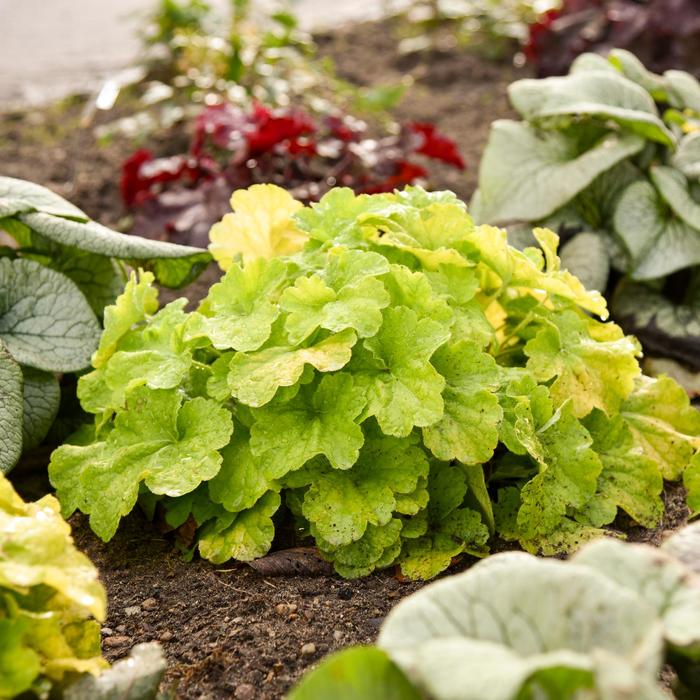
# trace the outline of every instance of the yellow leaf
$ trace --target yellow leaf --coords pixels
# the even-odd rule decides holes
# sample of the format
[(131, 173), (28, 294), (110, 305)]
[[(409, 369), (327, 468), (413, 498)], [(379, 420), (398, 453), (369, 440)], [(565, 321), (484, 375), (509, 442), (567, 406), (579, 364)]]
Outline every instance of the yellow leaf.
[(298, 229), (291, 216), (304, 206), (285, 190), (275, 185), (263, 184), (256, 184), (247, 189), (235, 191), (230, 199), (234, 213), (225, 215), (222, 220), (214, 225), (210, 232), (210, 252), (223, 270), (227, 270), (240, 255), (245, 263), (261, 257), (268, 258), (294, 253), (302, 248), (307, 239), (306, 235)]

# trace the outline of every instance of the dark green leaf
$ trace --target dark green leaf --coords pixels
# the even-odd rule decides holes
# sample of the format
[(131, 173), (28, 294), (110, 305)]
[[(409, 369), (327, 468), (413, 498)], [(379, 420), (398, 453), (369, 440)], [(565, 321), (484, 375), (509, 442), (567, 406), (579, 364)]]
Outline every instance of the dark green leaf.
[(324, 660), (322, 664), (304, 677), (288, 696), (288, 700), (321, 700), (325, 699), (342, 700), (420, 700), (422, 696), (411, 684), (399, 667), (394, 664), (384, 651), (372, 647), (354, 647), (337, 653)]
[(42, 442), (53, 422), (57, 414), (60, 402), (60, 388), (55, 375), (27, 367), (23, 367), (23, 374), (24, 378), (23, 393), (24, 408), (23, 431), (23, 446), (25, 450), (33, 448)]

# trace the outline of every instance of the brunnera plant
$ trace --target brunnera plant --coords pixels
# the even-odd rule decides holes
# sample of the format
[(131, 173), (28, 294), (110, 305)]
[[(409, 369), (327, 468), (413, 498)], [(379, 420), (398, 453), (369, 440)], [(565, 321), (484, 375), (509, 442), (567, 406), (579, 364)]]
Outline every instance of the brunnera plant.
[(85, 213), (48, 189), (22, 180), (0, 176), (0, 237), (5, 232), (8, 236), (0, 241), (0, 400), (0, 472), (6, 472), (13, 467), (23, 451), (41, 443), (56, 418), (61, 396), (57, 375), (86, 369), (97, 346), (101, 330), (100, 320), (106, 305), (113, 303), (127, 279), (126, 263), (132, 262), (151, 267), (161, 284), (172, 287), (182, 286), (195, 278), (211, 259), (208, 251), (123, 235), (90, 220)]
[(108, 308), (93, 371), (81, 377), (77, 391), (84, 409), (96, 418), (53, 454), (48, 472), (66, 516), (77, 509), (89, 514), (92, 529), (108, 541), (138, 501), (149, 514), (158, 509), (172, 528), (194, 522), (198, 553), (214, 562), (256, 559), (271, 549), (277, 526), (290, 518), (344, 577), (354, 577), (396, 564), (408, 578), (430, 579), (463, 552), (485, 556), (492, 535), (518, 542), (530, 552), (562, 553), (602, 534), (621, 510), (646, 528), (656, 526), (663, 513), (663, 479), (686, 479), (693, 508), (698, 506), (698, 460), (690, 464), (700, 444), (700, 416), (674, 381), (640, 376), (638, 343), (614, 325), (596, 319), (607, 315), (605, 300), (559, 266), (556, 234), (535, 228), (538, 246), (521, 251), (509, 246), (504, 229), (474, 225), (463, 204), (450, 192), (429, 193), (416, 186), (388, 194), (358, 195), (340, 187), (306, 208), (275, 185), (259, 185), (233, 193), (233, 212), (211, 229), (211, 251), (226, 273), (194, 312), (185, 311), (185, 298), (158, 309), (150, 273), (134, 273), (115, 305)]
[(612, 50), (607, 59), (591, 53), (577, 57), (568, 76), (515, 81), (509, 88), (509, 99), (524, 121), (502, 120), (494, 122), (480, 167), (479, 184), (471, 209), (477, 221), (549, 226), (567, 237), (561, 256), (566, 267), (600, 291), (609, 291), (613, 316), (624, 328), (638, 336), (646, 350), (675, 358), (700, 370), (700, 84), (692, 75), (674, 69), (659, 75), (649, 72), (629, 51)]

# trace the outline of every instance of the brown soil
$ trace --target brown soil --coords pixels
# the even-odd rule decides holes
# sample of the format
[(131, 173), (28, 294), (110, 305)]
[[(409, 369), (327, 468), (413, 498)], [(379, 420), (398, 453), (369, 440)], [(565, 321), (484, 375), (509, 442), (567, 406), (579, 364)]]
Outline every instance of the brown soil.
[[(114, 540), (105, 546), (90, 531), (85, 516), (72, 518), (76, 541), (98, 566), (109, 594), (110, 612), (103, 632), (105, 653), (109, 659), (122, 658), (135, 643), (160, 639), (170, 662), (165, 685), (181, 698), (280, 698), (302, 672), (332, 650), (355, 643), (371, 643), (385, 614), (400, 598), (416, 590), (420, 584), (403, 583), (387, 572), (358, 581), (344, 581), (334, 576), (262, 576), (243, 563), (217, 567), (202, 561), (184, 562), (171, 537), (161, 535), (136, 512), (126, 519)], [(432, 186), (451, 189), (468, 199), (477, 181), (477, 166), (492, 119), (511, 116), (504, 90), (520, 74), (507, 63), (494, 63), (459, 50), (438, 48), (418, 56), (397, 56), (386, 23), (355, 26), (319, 38), (323, 53), (335, 58), (340, 75), (361, 84), (388, 84), (410, 74), (415, 82), (397, 111), (397, 118), (435, 121), (442, 131), (456, 139), (469, 166), (465, 174), (438, 168)], [(3, 174), (39, 182), (64, 195), (102, 223), (118, 227), (126, 215), (118, 193), (119, 166), (134, 146), (121, 139), (98, 147), (90, 130), (80, 127), (81, 104), (67, 103), (44, 111), (0, 116), (0, 169)], [(658, 541), (664, 528), (675, 529), (687, 516), (677, 488), (668, 494), (669, 513), (662, 529), (649, 533), (632, 528), (632, 539)], [(27, 496), (42, 491), (41, 478), (14, 473)], [(214, 272), (196, 289), (184, 292), (195, 297)], [(153, 150), (168, 150), (165, 138)]]

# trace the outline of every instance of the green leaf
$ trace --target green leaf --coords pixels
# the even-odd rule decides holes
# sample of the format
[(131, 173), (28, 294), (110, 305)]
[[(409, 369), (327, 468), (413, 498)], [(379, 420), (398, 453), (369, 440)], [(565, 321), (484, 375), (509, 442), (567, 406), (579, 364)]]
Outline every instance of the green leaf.
[(30, 690), (34, 681), (39, 675), (41, 671), (41, 662), (38, 654), (24, 643), (25, 627), (9, 619), (0, 619), (0, 697), (11, 698)]
[(528, 358), (527, 367), (538, 381), (547, 381), (556, 377), (550, 388), (551, 395), (557, 405), (571, 398), (574, 416), (581, 417), (586, 415), (594, 408), (598, 408), (610, 415), (617, 413), (622, 402), (633, 391), (635, 378), (641, 374), (636, 358), (638, 345), (634, 338), (625, 336), (619, 327), (612, 324), (602, 325), (572, 311), (566, 311), (559, 314), (552, 314), (534, 337), (525, 346), (524, 351)]
[(104, 331), (100, 339), (99, 346), (92, 359), (93, 366), (97, 369), (103, 366), (114, 353), (121, 338), (131, 330), (133, 326), (144, 321), (158, 310), (158, 292), (152, 285), (154, 278), (152, 273), (140, 271), (132, 273), (121, 295), (116, 299), (115, 304), (106, 308), (104, 314)]
[(438, 459), (446, 461), (456, 459), (466, 464), (482, 464), (490, 459), (498, 443), (499, 435), (499, 426), (503, 413), (495, 392), (501, 382), (501, 373), (493, 357), (483, 352), (477, 347), (465, 341), (442, 346), (433, 356), (433, 365), (446, 381), (443, 397), (445, 406), (444, 415), (437, 423), (423, 429), (424, 443)]
[(441, 265), (454, 265), (460, 267), (470, 267), (474, 265), (464, 253), (469, 251), (462, 244), (468, 240), (468, 235), (474, 231), (473, 221), (461, 205), (450, 203), (434, 203), (423, 209), (412, 209), (400, 208), (395, 205), (389, 207), (386, 216), (376, 215), (368, 215), (361, 217), (362, 222), (376, 226), (376, 232), (371, 238), (378, 247), (392, 247), (414, 256), (426, 270), (436, 270)]
[(231, 394), (241, 402), (255, 407), (263, 406), (271, 401), (280, 387), (292, 387), (302, 378), (305, 366), (309, 365), (321, 372), (331, 372), (341, 369), (350, 361), (353, 347), (357, 340), (355, 333), (350, 329), (331, 335), (308, 347), (296, 348), (292, 346), (276, 347), (269, 347), (254, 353), (237, 353), (230, 361), (227, 381)]
[(689, 226), (695, 229), (700, 239), (700, 203), (694, 200), (689, 190), (688, 183), (683, 173), (673, 168), (663, 166), (652, 166), (650, 170), (651, 179), (658, 189), (661, 195), (678, 217)]
[(690, 179), (696, 179), (700, 178), (700, 131), (694, 131), (686, 135), (682, 138), (676, 151), (673, 155), (671, 161), (672, 165)]
[(388, 524), (396, 508), (398, 494), (410, 494), (415, 491), (421, 478), (427, 478), (429, 467), (425, 453), (417, 446), (418, 439), (399, 439), (379, 435), (367, 437), (357, 462), (348, 470), (336, 470), (329, 466), (313, 469), (313, 481), (303, 497), (303, 514), (325, 541), (334, 546), (341, 546), (360, 539), (369, 524), (379, 526)]
[(630, 428), (636, 443), (644, 453), (658, 465), (665, 479), (672, 480), (678, 479), (700, 445), (700, 413), (692, 406), (685, 391), (673, 379), (663, 376), (657, 379), (642, 377), (638, 380), (635, 390), (622, 405), (620, 413)]
[[(472, 269), (453, 266), (440, 265), (439, 270), (425, 273), (419, 271), (413, 272), (404, 266), (393, 264), (391, 268), (391, 272), (382, 279), (383, 283), (391, 298), (391, 307), (407, 307), (416, 313), (419, 318), (428, 318), (447, 326), (453, 322), (454, 314), (446, 297), (436, 295), (433, 287), (441, 281), (446, 284), (451, 284), (444, 276), (438, 277), (446, 267), (458, 276), (460, 292), (453, 290), (444, 295), (459, 293), (473, 296), (475, 289), (470, 290), (476, 280)], [(466, 273), (467, 279), (461, 273)]]
[(106, 594), (99, 580), (97, 571), (85, 555), (77, 550), (70, 535), (70, 526), (61, 519), (58, 501), (52, 496), (46, 496), (34, 503), (24, 503), (16, 493), (7, 479), (0, 474), (0, 588), (27, 595), (35, 587), (46, 587), (56, 593), (64, 601), (54, 600), (54, 604), (74, 606), (74, 614), (92, 615), (101, 622), (106, 613)]
[(364, 341), (363, 364), (356, 374), (360, 385), (368, 397), (367, 414), (375, 416), (384, 434), (400, 437), (408, 435), (414, 426), (422, 427), (430, 425), (443, 417), (444, 403), (441, 394), (446, 382), (430, 363), (430, 358), (437, 349), (449, 339), (449, 332), (439, 323), (430, 319), (420, 319), (415, 312), (406, 307), (388, 308), (384, 313), (384, 323), (375, 337)]
[(559, 132), (543, 132), (528, 124), (499, 119), (492, 124), (489, 139), (480, 164), (479, 188), (470, 208), (475, 219), (479, 223), (497, 223), (515, 220), (536, 221), (549, 216), (586, 188), (596, 177), (624, 159), (638, 153), (644, 147), (644, 139), (634, 134), (607, 134), (590, 148), (582, 153), (578, 152), (576, 142)]
[(213, 285), (203, 304), (204, 312), (192, 315), (187, 324), (185, 337), (189, 340), (206, 337), (216, 349), (234, 349), (240, 351), (253, 351), (261, 347), (270, 336), (273, 324), (280, 312), (278, 304), (280, 289), (286, 278), (286, 265), (278, 259), (269, 260), (258, 258), (244, 267), (234, 264), (219, 283)]
[(115, 262), (109, 258), (77, 250), (65, 249), (57, 254), (52, 254), (48, 266), (64, 274), (73, 281), (84, 295), (96, 315), (101, 317), (106, 306), (113, 304), (124, 288), (124, 274)]
[(175, 390), (152, 390), (140, 386), (128, 394), (126, 409), (117, 415), (113, 428), (104, 439), (85, 446), (65, 445), (54, 451), (49, 468), (49, 476), (66, 513), (70, 513), (76, 507), (89, 514), (91, 527), (106, 542), (113, 536), (121, 518), (129, 513), (136, 503), (141, 482), (153, 493), (171, 496), (179, 496), (194, 490), (201, 482), (211, 479), (219, 470), (222, 459), (217, 450), (228, 444), (232, 429), (230, 412), (213, 401), (197, 398), (183, 402), (183, 397)]
[(63, 700), (151, 700), (157, 696), (159, 686), (168, 667), (161, 646), (154, 642), (139, 644), (132, 648), (128, 657), (117, 662), (113, 667), (97, 676), (86, 675), (76, 682), (67, 686), (63, 692)]
[(250, 448), (250, 435), (247, 429), (237, 422), (231, 443), (221, 450), (222, 462), (219, 472), (208, 483), (208, 494), (215, 503), (220, 503), (228, 512), (235, 513), (252, 508), (259, 499), (270, 490), (275, 490), (274, 482), (267, 479), (264, 475), (264, 464), (262, 460), (254, 455)]
[(0, 203), (9, 200), (23, 203), (23, 210), (31, 209), (55, 216), (86, 220), (88, 216), (77, 207), (48, 189), (36, 184), (23, 180), (7, 177), (0, 177)]
[(610, 268), (610, 262), (609, 243), (602, 235), (586, 231), (577, 234), (566, 243), (560, 250), (561, 264), (580, 280), (586, 288), (605, 292), (608, 280)]
[(120, 337), (117, 341), (115, 351), (100, 368), (80, 378), (77, 393), (85, 410), (97, 414), (123, 407), (127, 393), (135, 387), (145, 385), (152, 389), (171, 389), (179, 386), (188, 375), (192, 362), (192, 353), (183, 340), (183, 327), (187, 317), (183, 310), (186, 300), (180, 299), (169, 304), (151, 318), (148, 325), (135, 328)]
[(23, 449), (30, 449), (40, 444), (46, 436), (57, 415), (60, 402), (60, 388), (55, 375), (26, 367), (22, 369), (23, 375), (23, 423), (22, 427), (23, 439)]
[(658, 526), (664, 513), (664, 506), (661, 496), (663, 489), (663, 478), (658, 464), (640, 451), (631, 431), (622, 416), (618, 415), (609, 420), (601, 411), (594, 410), (583, 423), (593, 438), (593, 448), (604, 465), (599, 477), (597, 493), (586, 508), (586, 514), (593, 524), (598, 527), (612, 522), (616, 517), (618, 507), (623, 509), (629, 516), (644, 527), (651, 528)]
[[(405, 543), (399, 562), (403, 574), (409, 578), (419, 580), (432, 578), (449, 566), (454, 557), (467, 550), (480, 556), (486, 553), (485, 545), (489, 537), (489, 532), (476, 511), (462, 507), (467, 491), (466, 471), (443, 462), (432, 463), (428, 485), (430, 497), (427, 510), (427, 526), (424, 531), (410, 537)], [(423, 521), (425, 514), (421, 513), (406, 522), (411, 523)]]
[(288, 700), (318, 700), (331, 697), (337, 700), (420, 700), (421, 696), (398, 667), (389, 658), (386, 653), (373, 647), (353, 647), (336, 653), (326, 658), (319, 666), (304, 676), (298, 685), (294, 687), (288, 696)]
[(593, 441), (589, 433), (574, 416), (572, 402), (565, 402), (538, 431), (538, 436), (543, 448), (545, 459), (538, 474), (522, 488), (521, 497), (522, 503), (517, 520), (521, 541), (533, 540), (546, 547), (547, 536), (556, 531), (570, 509), (583, 509), (596, 492), (598, 479), (603, 467), (600, 458), (591, 448)]
[(623, 193), (618, 202), (613, 221), (615, 230), (629, 250), (632, 257), (632, 278), (641, 280), (658, 278), (700, 262), (700, 232), (678, 218), (669, 216), (656, 190), (649, 182), (642, 180), (631, 184)]
[(15, 465), (21, 454), (23, 446), (23, 374), (21, 368), (14, 360), (0, 339), (0, 474), (8, 472)]
[(668, 89), (669, 103), (674, 107), (680, 109), (684, 109), (688, 108), (700, 113), (700, 84), (690, 73), (678, 70), (669, 70), (664, 73), (663, 77)]
[(361, 427), (355, 422), (366, 404), (364, 392), (357, 386), (350, 374), (339, 373), (325, 376), (318, 382), (301, 387), (298, 394), (287, 403), (272, 403), (254, 411), (255, 421), (251, 429), (251, 452), (263, 462), (265, 476), (270, 479), (278, 478), (301, 467), (309, 460), (317, 455), (324, 454), (333, 467), (339, 469), (348, 469), (357, 461), (364, 438)]
[(268, 492), (252, 507), (222, 521), (216, 520), (204, 526), (199, 542), (199, 551), (202, 556), (216, 564), (220, 564), (231, 559), (249, 561), (262, 557), (270, 550), (275, 530), (272, 517), (279, 507), (281, 502), (279, 494), (274, 492)]
[(608, 61), (627, 78), (639, 85), (650, 94), (658, 102), (667, 102), (667, 85), (664, 78), (647, 70), (641, 61), (632, 53), (623, 49), (612, 49), (608, 55)]
[(389, 264), (385, 258), (375, 253), (339, 248), (329, 250), (327, 271), (323, 276), (299, 277), (294, 285), (286, 289), (280, 300), (280, 307), (289, 314), (285, 322), (285, 328), (291, 343), (298, 344), (319, 328), (337, 332), (349, 329), (354, 329), (359, 337), (372, 337), (382, 324), (382, 311), (389, 303), (390, 299), (381, 282), (374, 278), (389, 271)]
[(655, 612), (638, 596), (588, 568), (558, 561), (537, 559), (526, 554), (513, 552), (496, 555), (463, 573), (441, 580), (404, 600), (392, 610), (381, 627), (378, 644), (402, 668), (425, 696), (440, 700), (514, 700), (527, 697), (571, 698), (583, 693), (595, 692), (601, 697), (622, 698), (626, 692), (630, 697), (660, 700), (664, 697), (655, 680), (660, 667), (661, 632)]
[(538, 80), (530, 79), (519, 80), (509, 86), (508, 93), (513, 107), (526, 119), (531, 121), (551, 117), (573, 115), (577, 117), (585, 115), (603, 120), (613, 120), (625, 128), (646, 138), (668, 146), (675, 146), (675, 139), (658, 115), (658, 111), (653, 99), (644, 88), (616, 73), (597, 71), (571, 74), (561, 77), (552, 77)]
[(93, 221), (79, 221), (63, 218), (39, 211), (19, 215), (19, 219), (33, 230), (53, 242), (103, 256), (128, 260), (146, 261), (154, 261), (154, 269), (160, 282), (168, 287), (179, 287), (191, 281), (211, 260), (210, 254), (202, 249), (147, 239), (119, 233)]
[(603, 539), (587, 545), (572, 558), (573, 563), (593, 569), (623, 587), (632, 590), (651, 605), (663, 622), (665, 641), (678, 651), (695, 655), (700, 651), (700, 592), (697, 581), (686, 566), (667, 552), (651, 546), (642, 544), (627, 544), (609, 539)]
[(91, 354), (96, 348), (100, 330), (94, 314), (83, 295), (73, 282), (61, 274), (29, 260), (0, 258), (0, 336), (15, 359), (22, 364), (47, 371), (68, 372), (80, 370), (89, 365)]
[(687, 491), (687, 505), (695, 515), (700, 512), (700, 451), (693, 456), (690, 463), (683, 474), (683, 484)]
[(335, 547), (322, 539), (312, 524), (309, 531), (315, 538), (321, 552), (325, 557), (332, 560), (334, 568), (340, 575), (346, 578), (355, 578), (368, 575), (376, 569), (386, 568), (395, 562), (401, 551), (401, 544), (402, 520), (393, 517), (387, 524), (380, 526), (368, 525), (361, 539), (346, 545)]

